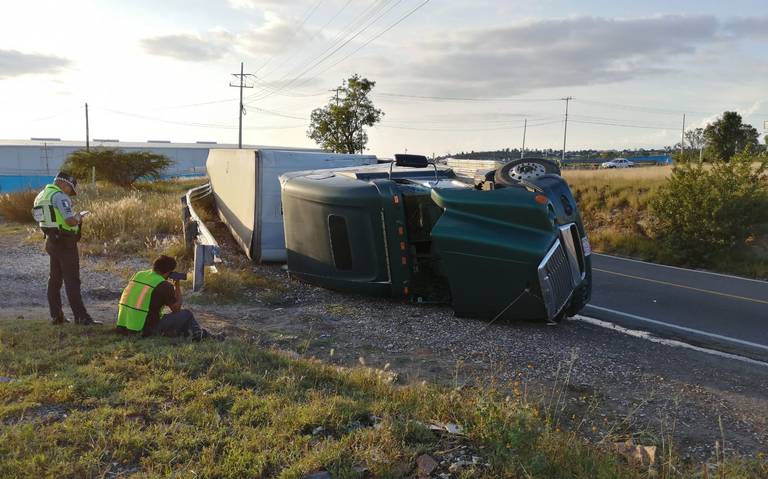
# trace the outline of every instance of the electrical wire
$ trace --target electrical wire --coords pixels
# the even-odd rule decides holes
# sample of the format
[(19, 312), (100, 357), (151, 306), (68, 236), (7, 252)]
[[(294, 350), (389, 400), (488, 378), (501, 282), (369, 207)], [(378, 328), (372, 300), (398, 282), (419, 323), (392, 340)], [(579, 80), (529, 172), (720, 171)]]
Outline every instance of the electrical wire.
[[(317, 56), (323, 55), (337, 45), (341, 40), (345, 36), (356, 29), (366, 21), (365, 19), (367, 15), (374, 14), (379, 5), (384, 6), (390, 0), (374, 0), (364, 11), (354, 18), (343, 28), (339, 32), (329, 45), (321, 52)], [(255, 98), (263, 94), (269, 90), (275, 90), (267, 87), (262, 87), (262, 89), (249, 95), (247, 99)], [(281, 82), (287, 79), (292, 74), (288, 70), (277, 82)]]
[[(422, 3), (392, 24), (368, 40), (360, 46), (348, 54), (319, 72), (315, 75), (320, 75), (341, 63), (352, 56), (365, 47), (401, 23), (417, 11), (425, 6), (431, 0), (424, 0)], [(299, 87), (306, 83), (306, 79), (305, 82), (298, 85)]]
[[(429, 128), (415, 127), (397, 126), (380, 124), (373, 127), (377, 127), (391, 129), (420, 131), (453, 132), (465, 132), (488, 131), (499, 131), (521, 129), (526, 127), (523, 125), (513, 125), (501, 127), (481, 128)], [(541, 126), (556, 124), (564, 122), (561, 119), (556, 121), (553, 121), (537, 123), (528, 123), (527, 128), (533, 128)]]
[[(235, 130), (239, 127), (228, 123), (204, 123), (184, 121), (171, 120), (144, 115), (101, 107), (97, 107), (94, 109), (105, 111), (114, 114), (127, 117), (157, 122), (190, 127), (214, 129), (220, 129)], [(256, 131), (263, 130), (275, 130), (284, 129), (305, 128), (306, 124), (296, 125), (258, 126), (243, 128), (245, 130), (252, 130)], [(297, 118), (303, 120), (303, 118)]]
[(679, 128), (679, 126), (671, 127), (673, 126), (646, 126), (626, 124), (616, 123), (603, 122), (584, 120), (570, 119), (569, 117), (569, 121), (576, 123), (583, 124), (588, 124), (606, 126), (611, 126), (629, 128), (647, 129), (662, 130), (674, 130)]
[[(297, 76), (287, 83), (281, 90), (290, 86), (304, 77), (304, 76), (338, 52), (361, 34), (370, 28), (399, 4), (403, 0), (397, 0), (392, 6), (380, 13), (354, 34), (346, 39), (341, 44), (306, 68)], [(255, 101), (260, 101), (272, 96), (275, 92), (270, 92), (255, 99)], [(424, 4), (428, 3), (431, 0), (424, 0)], [(406, 17), (415, 11), (415, 10), (406, 15)], [(403, 20), (402, 19), (395, 22), (397, 23)]]
[(395, 98), (400, 98), (412, 100), (445, 101), (476, 102), (558, 102), (563, 101), (559, 98), (530, 98), (508, 97), (487, 98), (479, 97), (456, 97), (436, 96), (412, 95), (384, 92), (377, 92), (373, 95)]
[[(309, 19), (315, 12), (323, 1), (324, 0), (318, 0), (314, 5), (308, 12), (300, 23), (295, 29), (296, 33), (300, 31)], [(261, 66), (259, 66), (254, 73), (258, 73), (262, 69), (274, 59), (277, 53), (273, 53)]]
[[(314, 33), (308, 40), (309, 43), (316, 38), (334, 21), (345, 11), (346, 11), (347, 7), (351, 4), (352, 0), (347, 0), (345, 4), (316, 31)], [(297, 51), (295, 51), (294, 54), (287, 57), (275, 67), (264, 73), (265, 76), (271, 75), (274, 72), (286, 65), (292, 60), (297, 57)]]

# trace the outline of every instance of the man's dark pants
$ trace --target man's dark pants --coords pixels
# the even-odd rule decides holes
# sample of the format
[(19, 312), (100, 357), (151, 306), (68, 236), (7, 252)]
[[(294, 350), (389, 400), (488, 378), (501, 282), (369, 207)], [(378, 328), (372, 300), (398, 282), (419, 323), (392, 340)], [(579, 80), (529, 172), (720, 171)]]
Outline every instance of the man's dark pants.
[(166, 314), (162, 316), (157, 329), (158, 333), (165, 336), (190, 336), (194, 340), (198, 340), (206, 338), (211, 335), (208, 331), (200, 327), (190, 310), (181, 310), (179, 311)]
[(50, 258), (50, 271), (47, 288), (47, 294), (51, 317), (55, 319), (63, 317), (62, 304), (60, 290), (63, 282), (71, 309), (76, 320), (87, 318), (88, 314), (83, 302), (80, 289), (81, 285), (79, 266), (79, 255), (76, 239), (67, 237), (56, 239), (47, 237), (45, 248)]

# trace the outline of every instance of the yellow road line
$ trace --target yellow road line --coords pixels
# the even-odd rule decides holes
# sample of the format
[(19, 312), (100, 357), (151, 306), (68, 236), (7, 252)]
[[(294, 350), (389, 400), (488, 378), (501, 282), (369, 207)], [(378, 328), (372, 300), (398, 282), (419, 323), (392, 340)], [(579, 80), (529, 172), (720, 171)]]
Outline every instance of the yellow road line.
[(646, 278), (612, 271), (596, 268), (592, 268), (594, 272), (597, 271), (618, 276), (665, 285), (675, 287), (726, 297), (728, 298), (764, 304), (768, 305), (768, 301), (764, 300), (746, 297), (704, 289), (679, 284), (665, 281)]

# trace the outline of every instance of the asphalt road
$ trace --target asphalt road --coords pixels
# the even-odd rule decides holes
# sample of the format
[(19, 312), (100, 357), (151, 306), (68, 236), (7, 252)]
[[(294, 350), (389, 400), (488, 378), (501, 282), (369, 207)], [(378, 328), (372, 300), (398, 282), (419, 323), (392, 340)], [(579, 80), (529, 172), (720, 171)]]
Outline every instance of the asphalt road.
[(768, 282), (665, 266), (593, 253), (592, 262), (594, 286), (592, 300), (581, 314), (630, 328), (653, 332), (660, 336), (684, 340), (688, 342), (761, 359), (768, 360)]

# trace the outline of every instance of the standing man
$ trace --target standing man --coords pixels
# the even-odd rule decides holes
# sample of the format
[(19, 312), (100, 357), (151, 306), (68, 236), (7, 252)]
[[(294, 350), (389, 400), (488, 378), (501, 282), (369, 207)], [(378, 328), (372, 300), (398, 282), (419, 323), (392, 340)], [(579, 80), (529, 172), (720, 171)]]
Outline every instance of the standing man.
[(73, 313), (75, 324), (88, 325), (103, 324), (99, 321), (94, 321), (88, 313), (83, 302), (80, 289), (79, 253), (77, 243), (80, 238), (80, 232), (83, 214), (73, 212), (71, 197), (76, 195), (77, 180), (72, 176), (61, 171), (55, 178), (53, 183), (49, 184), (37, 195), (32, 212), (46, 238), (45, 248), (50, 258), (50, 272), (47, 287), (47, 294), (52, 324), (63, 324), (69, 322), (63, 314), (60, 290), (63, 282), (69, 303)]

